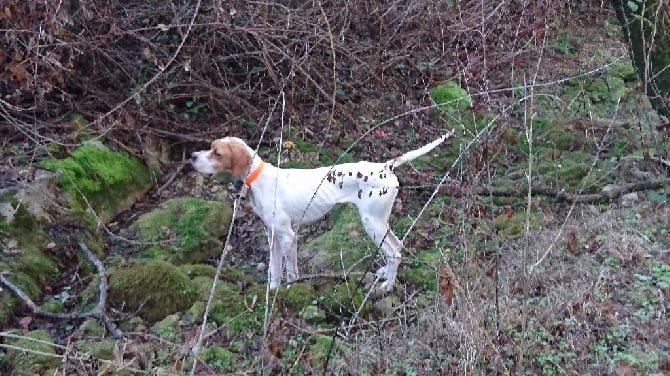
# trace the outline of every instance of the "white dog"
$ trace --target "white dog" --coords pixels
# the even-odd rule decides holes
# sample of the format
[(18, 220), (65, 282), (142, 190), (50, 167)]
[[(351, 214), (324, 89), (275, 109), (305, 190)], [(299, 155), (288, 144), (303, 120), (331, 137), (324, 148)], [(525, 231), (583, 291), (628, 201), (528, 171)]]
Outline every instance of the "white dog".
[(386, 256), (387, 264), (377, 271), (378, 276), (385, 279), (381, 287), (385, 291), (392, 290), (400, 262), (402, 243), (390, 229), (388, 219), (400, 185), (394, 171), (396, 167), (430, 152), (454, 133), (450, 132), (425, 146), (383, 163), (362, 161), (312, 169), (282, 169), (265, 162), (241, 138), (227, 137), (212, 141), (210, 149), (192, 153), (191, 162), (197, 172), (211, 175), (227, 169), (236, 178), (244, 179), (245, 186), (252, 191), (252, 202), (254, 211), (262, 220), (267, 228), (270, 247), (269, 278), (270, 288), (276, 288), (280, 285), (284, 259), (286, 259), (287, 280), (290, 282), (298, 278), (297, 261), (297, 231), (300, 225), (312, 223), (324, 216), (337, 204), (351, 203), (357, 206), (364, 229)]

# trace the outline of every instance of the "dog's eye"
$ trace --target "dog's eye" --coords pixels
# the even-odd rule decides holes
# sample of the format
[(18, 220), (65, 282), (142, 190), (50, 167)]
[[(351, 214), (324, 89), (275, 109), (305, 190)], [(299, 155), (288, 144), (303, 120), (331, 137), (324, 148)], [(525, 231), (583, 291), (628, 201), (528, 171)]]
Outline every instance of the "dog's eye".
[(215, 149), (213, 149), (212, 154), (215, 158), (220, 158), (220, 156), (219, 152)]

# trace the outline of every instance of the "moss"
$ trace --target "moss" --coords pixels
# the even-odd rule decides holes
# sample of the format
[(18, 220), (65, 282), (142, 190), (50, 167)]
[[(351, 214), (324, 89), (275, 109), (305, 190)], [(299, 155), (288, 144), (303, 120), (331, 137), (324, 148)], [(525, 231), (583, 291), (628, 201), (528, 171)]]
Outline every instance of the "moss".
[(367, 300), (363, 306), (363, 301), (365, 295), (362, 288), (355, 289), (356, 284), (344, 282), (336, 285), (327, 285), (323, 290), (319, 292), (320, 298), (320, 304), (328, 315), (338, 318), (342, 316), (351, 316), (360, 309), (360, 314), (364, 315), (368, 312), (370, 304)]
[[(510, 216), (506, 214), (502, 214), (494, 218), (494, 224), (497, 231), (502, 235), (516, 235), (520, 233), (525, 229), (526, 223), (526, 213), (523, 211), (519, 211)], [(539, 227), (545, 224), (544, 215), (538, 208), (534, 207), (530, 217), (530, 229)]]
[(561, 120), (552, 120), (541, 133), (540, 131), (537, 138), (540, 144), (535, 146), (545, 146), (564, 151), (570, 151), (581, 148), (586, 143), (584, 132), (572, 129), (571, 124)]
[[(260, 285), (255, 285), (244, 292), (235, 284), (222, 281), (218, 281), (215, 289), (209, 316), (213, 322), (224, 327), (232, 334), (246, 333), (258, 329), (262, 326), (264, 311), (264, 286)], [(193, 279), (193, 283), (197, 286), (198, 295), (200, 301), (206, 301), (211, 291), (212, 279), (207, 277), (198, 277)]]
[(141, 240), (149, 242), (159, 242), (160, 244), (152, 246), (143, 252), (142, 256), (151, 258), (166, 259), (175, 264), (194, 264), (205, 261), (220, 254), (223, 243), (218, 239), (227, 234), (232, 217), (232, 211), (227, 204), (215, 201), (207, 201), (196, 198), (186, 197), (172, 199), (162, 203), (161, 207), (143, 215), (131, 225), (131, 229), (137, 231)]
[(166, 339), (172, 341), (176, 341), (180, 338), (180, 334), (178, 330), (177, 331), (180, 321), (181, 315), (177, 314), (172, 314), (167, 316), (160, 321), (154, 324), (151, 329), (152, 332), (158, 335), (163, 339)]
[(319, 334), (316, 334), (310, 338), (312, 343), (309, 347), (308, 355), (311, 360), (321, 360), (326, 359), (331, 352), (331, 348), (334, 346), (336, 347), (342, 345), (341, 341), (334, 340), (332, 336), (328, 336)]
[(201, 323), (205, 310), (205, 302), (200, 300), (195, 302), (188, 310), (182, 319), (186, 324)]
[(102, 338), (105, 334), (105, 329), (102, 325), (98, 320), (89, 318), (82, 323), (77, 330), (77, 337), (95, 337)]
[(457, 83), (453, 81), (447, 81), (432, 89), (431, 92), (431, 97), (439, 107), (441, 109), (466, 109), (472, 106), (472, 102), (467, 91), (464, 89)]
[(43, 311), (55, 313), (63, 312), (64, 308), (64, 306), (63, 302), (59, 301), (60, 300), (51, 299), (40, 306)]
[(312, 305), (307, 305), (299, 312), (299, 316), (303, 319), (309, 323), (314, 324), (319, 324), (323, 323), (326, 319), (326, 315), (324, 311), (316, 306)]
[(441, 265), (442, 257), (441, 252), (435, 249), (430, 249), (419, 252), (413, 257), (404, 257), (398, 274), (399, 278), (414, 285), (426, 288), (431, 290), (435, 290), (437, 285), (437, 268)]
[(605, 160), (599, 161), (595, 168), (591, 170), (594, 158), (588, 153), (581, 151), (576, 151), (556, 155), (549, 150), (544, 149), (539, 151), (539, 157), (536, 166), (536, 171), (547, 183), (559, 186), (567, 189), (576, 190), (582, 187), (588, 191), (592, 189), (599, 190), (604, 184), (603, 182), (611, 180), (606, 172), (610, 169), (605, 168), (609, 162)]
[(43, 167), (61, 172), (59, 185), (69, 192), (73, 200), (73, 209), (83, 211), (87, 209), (87, 201), (104, 222), (111, 219), (128, 205), (133, 202), (151, 186), (153, 172), (137, 159), (124, 152), (115, 152), (106, 147), (91, 142), (85, 144), (74, 150), (69, 157), (59, 160), (47, 160), (42, 163)]
[(210, 366), (218, 371), (227, 372), (232, 372), (237, 370), (236, 362), (238, 357), (238, 355), (225, 348), (218, 345), (211, 345), (202, 349), (199, 354), (200, 358)]
[(109, 296), (110, 304), (123, 309), (127, 312), (133, 312), (137, 311), (140, 316), (147, 320), (152, 322), (162, 319), (168, 315), (188, 308), (194, 302), (198, 292), (189, 278), (176, 267), (165, 262), (147, 261), (139, 261), (129, 266), (114, 270), (110, 273), (109, 282)]
[[(366, 260), (366, 253), (377, 254), (377, 248), (364, 231), (356, 207), (349, 205), (336, 208), (331, 213), (333, 224), (332, 228), (317, 237), (307, 240), (301, 248), (303, 252), (311, 255), (310, 263), (315, 269), (331, 270), (344, 268), (348, 269), (355, 265), (357, 270), (365, 270), (371, 257)], [(314, 270), (311, 272), (317, 272), (320, 270)]]
[(114, 350), (117, 342), (113, 339), (106, 339), (99, 341), (92, 341), (89, 339), (84, 340), (80, 340), (75, 342), (75, 347), (78, 351), (92, 356), (104, 360), (114, 360)]
[(307, 282), (293, 283), (290, 288), (281, 288), (278, 294), (279, 296), (279, 300), (283, 306), (290, 309), (295, 312), (300, 312), (305, 307), (311, 304), (316, 297), (314, 287), (309, 283)]
[[(58, 270), (51, 256), (45, 249), (48, 239), (40, 227), (38, 222), (28, 211), (25, 205), (18, 202), (14, 197), (4, 197), (14, 209), (12, 217), (0, 222), (5, 231), (0, 231), (0, 245), (5, 246), (10, 243), (15, 243), (15, 247), (20, 250), (14, 254), (4, 252), (0, 253), (0, 270), (11, 270), (12, 274), (5, 277), (35, 300), (41, 293), (41, 286), (48, 278), (57, 274)], [(11, 293), (0, 294), (0, 326), (6, 326), (19, 302)]]
[(216, 272), (216, 268), (211, 265), (201, 264), (185, 264), (179, 266), (179, 269), (186, 275), (191, 278), (198, 277), (214, 277)]
[(53, 339), (45, 330), (34, 330), (25, 334), (24, 338), (6, 338), (7, 344), (16, 348), (7, 349), (3, 363), (9, 367), (12, 371), (11, 375), (28, 375), (41, 374), (49, 368), (54, 368), (60, 363), (60, 358), (56, 356), (56, 352), (53, 345)]

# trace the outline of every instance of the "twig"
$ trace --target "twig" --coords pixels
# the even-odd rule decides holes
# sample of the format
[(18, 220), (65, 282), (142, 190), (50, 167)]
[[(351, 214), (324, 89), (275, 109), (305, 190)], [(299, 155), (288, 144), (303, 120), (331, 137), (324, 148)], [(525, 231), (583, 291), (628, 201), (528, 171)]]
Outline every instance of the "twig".
[(90, 262), (95, 265), (100, 279), (99, 286), (100, 293), (97, 306), (88, 312), (54, 313), (45, 311), (38, 307), (27, 294), (8, 280), (0, 272), (0, 284), (8, 288), (13, 293), (32, 311), (35, 316), (51, 319), (66, 320), (73, 320), (91, 318), (95, 318), (103, 322), (114, 338), (118, 339), (123, 338), (123, 334), (107, 314), (105, 308), (107, 297), (108, 282), (104, 266), (98, 257), (93, 254), (83, 242), (79, 239), (78, 244), (83, 253), (85, 254)]
[[(543, 184), (537, 185), (531, 187), (531, 194), (552, 197), (559, 201), (573, 203), (602, 203), (614, 200), (628, 193), (641, 191), (658, 189), (670, 184), (670, 178), (657, 180), (625, 184), (610, 190), (597, 193), (591, 193), (581, 194), (569, 192), (561, 189), (551, 188)], [(525, 189), (519, 188), (508, 188), (484, 187), (477, 193), (481, 195), (504, 196), (517, 196), (521, 197), (527, 193)]]
[(157, 189), (156, 193), (159, 194), (168, 186), (169, 186), (185, 167), (187, 163), (185, 159), (185, 150), (183, 150), (182, 155), (182, 160), (178, 168), (171, 174), (163, 185)]

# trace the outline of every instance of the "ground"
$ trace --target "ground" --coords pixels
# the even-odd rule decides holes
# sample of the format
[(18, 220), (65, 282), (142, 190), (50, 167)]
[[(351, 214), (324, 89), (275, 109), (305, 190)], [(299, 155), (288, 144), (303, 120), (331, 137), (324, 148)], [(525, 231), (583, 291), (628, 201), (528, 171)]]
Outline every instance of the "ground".
[[(361, 159), (385, 160), (434, 138), (435, 134), (454, 128), (458, 136), (431, 154), (397, 171), (403, 187), (395, 206), (390, 224), (405, 243), (397, 287), (390, 295), (376, 295), (370, 288), (375, 279), (371, 274), (383, 261), (361, 227), (354, 209), (338, 208), (323, 221), (301, 231), (300, 272), (307, 279), (276, 291), (266, 291), (267, 243), (263, 227), (244, 201), (238, 208), (228, 243), (224, 232), (195, 230), (207, 204), (225, 213), (236, 197), (227, 176), (204, 177), (187, 168), (167, 164), (166, 175), (179, 172), (167, 185), (157, 184), (139, 203), (119, 216), (101, 232), (113, 283), (114, 268), (144, 270), (145, 264), (174, 276), (177, 298), (136, 297), (113, 300), (121, 328), (131, 338), (126, 353), (132, 367), (183, 373), (194, 359), (187, 355), (202, 327), (205, 331), (198, 374), (257, 372), (299, 374), (330, 372), (337, 374), (661, 374), (670, 372), (670, 324), (666, 316), (670, 301), (670, 214), (667, 164), (652, 158), (667, 148), (667, 140), (654, 129), (659, 120), (642, 94), (611, 14), (601, 10), (555, 22), (556, 31), (535, 52), (511, 85), (506, 81), (508, 96), (485, 102), (486, 92), (465, 94), (458, 82), (445, 79), (431, 86), (433, 102), (444, 105), (418, 114), (399, 114), (407, 105), (396, 95), (365, 98), (365, 106), (352, 106), (359, 124), (337, 124), (342, 132), (322, 137), (304, 137), (315, 130), (287, 127), (279, 140), (263, 144), (258, 153), (269, 162), (304, 167)], [(109, 337), (95, 321), (75, 323), (34, 320), (25, 325), (26, 312), (14, 320), (15, 331), (68, 345), (73, 338), (78, 348), (106, 364), (115, 365)], [(78, 270), (71, 270), (51, 282), (53, 291), (44, 295), (44, 305), (64, 299), (68, 308), (75, 304), (62, 293), (99, 285), (95, 280), (71, 282)], [(209, 250), (184, 263), (153, 244), (178, 252), (196, 236)], [(142, 317), (141, 306), (160, 307), (160, 299), (180, 299), (183, 305)], [(444, 265), (450, 265), (459, 285), (452, 284), (453, 300), (441, 289)], [(134, 238), (144, 215), (155, 215), (158, 230)], [(608, 194), (632, 183), (666, 181), (612, 196)], [(211, 287), (221, 249), (226, 251), (217, 287)], [(18, 366), (25, 358), (8, 351), (3, 367)], [(40, 357), (34, 361), (41, 370), (59, 366)], [(369, 135), (356, 144), (360, 125), (370, 127)], [(138, 279), (149, 291), (168, 287)], [(166, 217), (165, 206), (175, 208), (183, 217)], [(201, 326), (209, 296), (213, 295), (206, 325)], [(205, 145), (186, 144), (186, 154)], [(495, 112), (490, 103), (498, 103), (505, 111)], [(165, 258), (180, 266), (166, 266)], [(566, 191), (577, 200), (564, 199)], [(410, 108), (419, 106), (409, 97)]]

